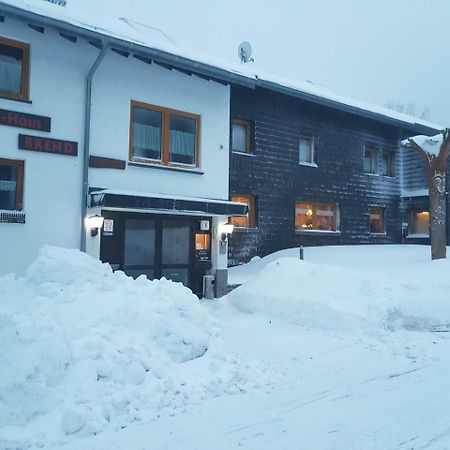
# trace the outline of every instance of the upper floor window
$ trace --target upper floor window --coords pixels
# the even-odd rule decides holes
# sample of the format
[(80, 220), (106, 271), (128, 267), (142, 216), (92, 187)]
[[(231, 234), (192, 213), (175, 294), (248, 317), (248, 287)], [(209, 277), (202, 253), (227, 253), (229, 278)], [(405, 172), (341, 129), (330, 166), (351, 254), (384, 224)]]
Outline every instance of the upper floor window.
[(314, 164), (315, 160), (314, 149), (314, 138), (311, 136), (301, 135), (299, 139), (299, 163)]
[(310, 230), (323, 231), (338, 231), (338, 208), (336, 204), (332, 203), (307, 202), (297, 201), (295, 207), (295, 229), (299, 231), (306, 231)]
[(231, 194), (231, 201), (246, 204), (248, 207), (248, 212), (246, 216), (236, 216), (231, 218), (231, 222), (235, 227), (240, 228), (256, 228), (256, 212), (255, 197), (250, 194)]
[(157, 106), (131, 101), (130, 154), (130, 160), (138, 162), (153, 163), (176, 166), (180, 165), (199, 166), (199, 138), (200, 116)]
[(391, 151), (385, 150), (383, 151), (382, 168), (382, 173), (384, 176), (393, 177), (395, 176), (395, 153)]
[(29, 97), (29, 60), (30, 48), (28, 44), (0, 37), (0, 96), (8, 97), (21, 100), (27, 100)]
[(412, 211), (410, 221), (410, 231), (409, 229), (410, 234), (423, 235), (429, 236), (429, 226), (430, 216), (429, 211)]
[(374, 174), (378, 173), (378, 151), (374, 148), (366, 146), (364, 152), (364, 171), (365, 173)]
[(246, 120), (238, 119), (233, 119), (231, 122), (231, 150), (235, 152), (247, 153), (251, 153), (251, 125), (250, 121)]
[(24, 167), (24, 161), (4, 159), (0, 158), (0, 210), (22, 210)]
[(385, 208), (381, 207), (370, 207), (370, 233), (379, 234), (385, 233)]

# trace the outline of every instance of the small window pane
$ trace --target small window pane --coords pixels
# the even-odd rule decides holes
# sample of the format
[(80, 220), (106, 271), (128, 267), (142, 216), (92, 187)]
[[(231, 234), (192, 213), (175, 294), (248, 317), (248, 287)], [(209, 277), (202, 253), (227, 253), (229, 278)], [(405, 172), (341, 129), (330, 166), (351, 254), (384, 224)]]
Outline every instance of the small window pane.
[(133, 156), (136, 158), (141, 158), (157, 160), (161, 160), (162, 126), (162, 113), (158, 111), (137, 107), (134, 107), (133, 112)]
[(296, 202), (295, 221), (295, 225), (296, 229), (305, 231), (310, 230), (337, 231), (337, 208), (335, 204), (304, 202)]
[(375, 174), (378, 172), (378, 165), (377, 154), (378, 156), (377, 150), (376, 150), (372, 148), (366, 148), (364, 154), (364, 170), (366, 173)]
[(300, 162), (314, 163), (313, 156), (313, 142), (312, 138), (304, 137), (300, 137), (299, 144), (299, 158)]
[(248, 128), (245, 124), (239, 123), (232, 123), (232, 151), (246, 152), (248, 151), (247, 146), (247, 142), (248, 138), (247, 134), (248, 132)]
[(0, 209), (9, 210), (15, 210), (17, 203), (18, 172), (17, 167), (12, 165), (6, 165), (0, 164)]
[(383, 175), (386, 176), (393, 177), (394, 175), (394, 155), (392, 152), (388, 151), (384, 151), (383, 154), (383, 168), (382, 166)]
[(170, 162), (194, 165), (195, 163), (196, 131), (196, 120), (172, 114), (170, 116), (170, 138), (169, 151), (170, 155), (169, 158)]
[(378, 207), (371, 207), (370, 210), (370, 233), (384, 233), (385, 231), (384, 220), (384, 208)]
[(242, 228), (253, 228), (256, 226), (254, 204), (254, 198), (250, 195), (235, 194), (231, 196), (231, 201), (248, 205), (248, 212), (246, 216), (236, 216), (231, 218), (231, 222), (235, 227)]
[(0, 90), (20, 95), (22, 91), (22, 76), (24, 53), (23, 49), (3, 44), (0, 44)]
[(428, 211), (421, 211), (417, 212), (413, 212), (412, 215), (411, 234), (420, 234), (429, 235), (429, 216), (430, 216)]

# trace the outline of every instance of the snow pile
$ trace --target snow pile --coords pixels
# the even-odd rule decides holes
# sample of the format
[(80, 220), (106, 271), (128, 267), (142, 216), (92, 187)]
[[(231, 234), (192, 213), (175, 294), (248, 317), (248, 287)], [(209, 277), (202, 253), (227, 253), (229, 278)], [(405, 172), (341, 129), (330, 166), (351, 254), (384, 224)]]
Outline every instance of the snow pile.
[(162, 415), (172, 415), (197, 399), (242, 391), (249, 380), (237, 368), (239, 362), (225, 351), (214, 319), (187, 288), (166, 279), (150, 281), (143, 277), (133, 280), (121, 272), (113, 273), (109, 266), (75, 250), (45, 247), (24, 278), (16, 280), (12, 274), (0, 279), (0, 444), (0, 448), (25, 448), (50, 442), (63, 442), (71, 434), (82, 436), (96, 434), (106, 428), (116, 430), (125, 427), (131, 422), (152, 420)]
[[(267, 264), (243, 285), (228, 295), (228, 299), (238, 309), (245, 312), (262, 314), (273, 320), (282, 320), (309, 328), (316, 328), (324, 330), (354, 331), (361, 330), (368, 333), (376, 333), (401, 329), (425, 331), (447, 326), (450, 322), (450, 280), (448, 276), (450, 265), (449, 260), (430, 261), (414, 264), (413, 270), (386, 270), (364, 269), (363, 262), (359, 268), (319, 264), (303, 261), (296, 258), (284, 257)], [(430, 292), (430, 282), (434, 288)]]
[(438, 156), (440, 151), (441, 146), (443, 142), (443, 134), (437, 134), (439, 135), (432, 136), (418, 135), (402, 141), (402, 145), (409, 145), (411, 140), (415, 143), (427, 153), (430, 155)]

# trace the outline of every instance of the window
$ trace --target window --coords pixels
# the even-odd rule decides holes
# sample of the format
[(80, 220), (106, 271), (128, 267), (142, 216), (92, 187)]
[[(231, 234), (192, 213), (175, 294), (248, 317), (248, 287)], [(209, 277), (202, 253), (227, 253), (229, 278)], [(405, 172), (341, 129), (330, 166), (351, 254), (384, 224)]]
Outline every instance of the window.
[(385, 222), (384, 218), (385, 212), (385, 208), (379, 207), (370, 207), (370, 233), (376, 234), (385, 233)]
[(0, 95), (17, 99), (27, 100), (29, 96), (29, 45), (24, 43), (0, 37)]
[(247, 153), (251, 153), (251, 142), (250, 138), (251, 130), (251, 125), (249, 121), (240, 119), (233, 119), (231, 122), (231, 147), (232, 151), (236, 152)]
[(177, 166), (199, 166), (199, 160), (198, 149), (200, 116), (132, 101), (131, 106), (130, 153), (131, 161)]
[(429, 236), (429, 222), (430, 216), (429, 211), (411, 211), (410, 230), (410, 234), (417, 234)]
[(10, 160), (0, 158), (0, 210), (22, 210), (23, 189), (24, 169), (24, 161)]
[(395, 155), (394, 153), (390, 151), (384, 150), (383, 153), (382, 168), (382, 172), (384, 176), (390, 177), (394, 177), (395, 175)]
[(378, 153), (376, 149), (369, 147), (365, 147), (364, 154), (364, 171), (365, 173), (374, 174), (378, 173)]
[(240, 228), (255, 228), (256, 224), (255, 197), (249, 194), (231, 194), (231, 201), (246, 204), (248, 207), (248, 212), (246, 216), (237, 216), (231, 218), (231, 222), (235, 227)]
[(304, 163), (309, 164), (314, 164), (314, 140), (312, 136), (301, 135), (299, 139), (299, 160), (300, 164)]
[(337, 231), (338, 224), (337, 214), (338, 216), (338, 209), (336, 204), (329, 203), (305, 202), (297, 201), (295, 209), (295, 229), (299, 231), (307, 231), (311, 230), (326, 231)]

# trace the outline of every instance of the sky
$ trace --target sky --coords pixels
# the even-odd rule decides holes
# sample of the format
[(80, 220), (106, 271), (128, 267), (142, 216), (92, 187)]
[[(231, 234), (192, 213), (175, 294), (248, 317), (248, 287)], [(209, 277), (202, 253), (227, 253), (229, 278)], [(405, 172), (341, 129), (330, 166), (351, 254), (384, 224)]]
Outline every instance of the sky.
[(450, 41), (450, 0), (286, 0), (268, 1), (246, 0), (167, 0), (163, 2), (151, 0), (68, 0), (69, 6), (93, 9), (92, 13), (128, 18), (161, 29), (178, 45), (198, 50), (231, 61), (238, 62), (237, 49), (241, 41), (251, 41), (255, 62), (251, 63), (255, 71), (262, 70), (294, 80), (309, 80), (325, 86), (342, 95), (384, 106), (390, 103), (415, 104), (415, 114), (420, 116), (425, 109), (429, 110), (425, 119), (450, 128), (450, 59), (448, 48)]

